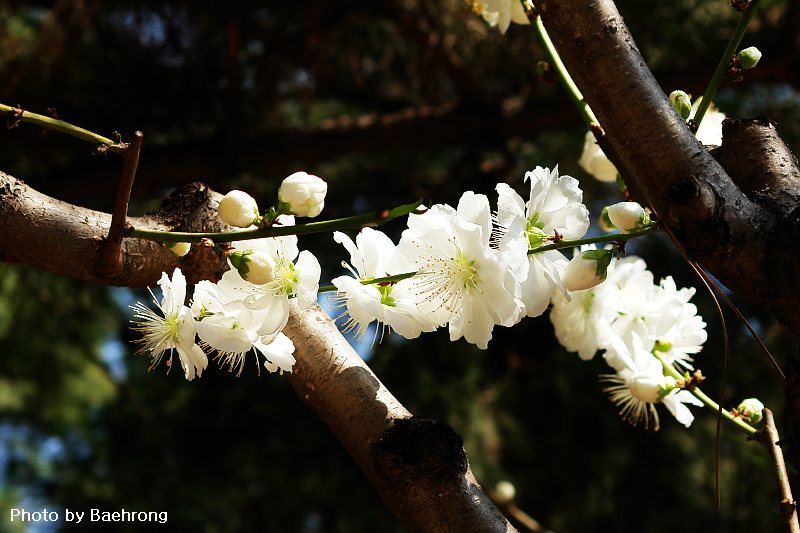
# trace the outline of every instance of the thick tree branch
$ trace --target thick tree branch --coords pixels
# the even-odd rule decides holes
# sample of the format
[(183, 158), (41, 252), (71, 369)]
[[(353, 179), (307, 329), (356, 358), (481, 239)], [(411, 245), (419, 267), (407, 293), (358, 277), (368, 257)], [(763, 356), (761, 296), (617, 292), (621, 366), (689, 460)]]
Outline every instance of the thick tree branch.
[[(460, 437), (449, 427), (433, 421), (415, 419), (391, 394), (341, 336), (330, 318), (316, 306), (304, 312), (293, 305), (285, 332), (295, 343), (297, 362), (293, 373), (286, 376), (299, 395), (324, 421), (347, 449), (398, 519), (414, 530), (440, 532), (498, 532), (515, 531), (479, 486), (468, 465)], [(140, 239), (124, 239), (122, 247), (124, 269), (120, 274), (103, 274), (94, 267), (111, 220), (110, 215), (61, 202), (39, 193), (13, 177), (0, 172), (0, 257), (94, 283), (141, 287), (155, 284), (163, 271), (170, 271), (179, 265), (189, 280), (219, 279), (225, 263), (210, 248), (197, 247), (185, 258), (179, 259), (158, 244)], [(164, 230), (220, 231), (217, 208), (220, 195), (199, 184), (192, 184), (170, 196), (157, 214), (132, 220), (138, 226)]]
[(287, 376), (297, 393), (323, 420), (347, 449), (396, 516), (414, 531), (447, 532), (494, 532), (515, 531), (479, 486), (468, 466), (461, 439), (448, 427), (434, 421), (415, 419), (385, 387), (347, 343), (327, 315), (316, 305), (305, 312), (292, 305), (290, 320), (284, 331), (295, 342), (297, 362), (291, 375)]
[(800, 315), (796, 312), (800, 299), (794, 275), (800, 267), (800, 253), (796, 246), (799, 222), (795, 204), (778, 213), (747, 197), (699, 142), (675, 112), (645, 63), (613, 2), (609, 0), (587, 2), (583, 0), (539, 0), (535, 4), (567, 67), (597, 116), (607, 135), (601, 142), (620, 169), (635, 194), (655, 211), (678, 246), (733, 290), (767, 309), (800, 334)]

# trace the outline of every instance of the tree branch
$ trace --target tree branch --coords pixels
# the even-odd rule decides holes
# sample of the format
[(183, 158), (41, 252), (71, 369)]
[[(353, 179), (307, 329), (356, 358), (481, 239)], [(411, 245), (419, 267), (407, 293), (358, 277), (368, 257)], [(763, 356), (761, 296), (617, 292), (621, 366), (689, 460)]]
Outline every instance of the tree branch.
[(300, 398), (316, 412), (351, 454), (393, 513), (413, 531), (445, 532), (495, 532), (516, 531), (496, 508), (478, 484), (469, 468), (460, 437), (449, 427), (433, 421), (414, 418), (384, 386), (338, 332), (336, 326), (317, 305), (303, 312), (293, 304), (289, 322), (284, 331), (295, 342), (297, 363), (288, 379)]
[(793, 499), (791, 487), (779, 439), (772, 412), (766, 408), (762, 410), (764, 422), (761, 430), (753, 437), (767, 448), (774, 461), (781, 495), (780, 508), (786, 526), (786, 530), (790, 533), (800, 533), (800, 527), (798, 523), (797, 502)]
[[(296, 367), (286, 376), (302, 400), (313, 409), (341, 441), (398, 519), (414, 530), (438, 532), (516, 532), (483, 491), (468, 466), (460, 437), (450, 428), (434, 421), (415, 419), (384, 386), (341, 336), (332, 320), (317, 306), (303, 312), (292, 304), (289, 322), (284, 331), (296, 344)], [(155, 242), (139, 239), (125, 239), (122, 244), (123, 271), (115, 274), (98, 272), (95, 267), (112, 216), (69, 204), (45, 196), (12, 177), (0, 171), (0, 256), (52, 272), (96, 283), (141, 287), (155, 284), (162, 273), (180, 266), (190, 281), (219, 278), (226, 263), (208, 247), (195, 247), (189, 255), (180, 259)], [(217, 210), (220, 195), (197, 183), (172, 194), (156, 214), (131, 220), (138, 226), (162, 230), (221, 231)]]
[(538, 0), (535, 4), (566, 65), (608, 135), (599, 141), (620, 170), (635, 195), (654, 210), (677, 245), (733, 290), (770, 311), (796, 332), (800, 334), (800, 295), (795, 281), (800, 273), (800, 253), (795, 245), (800, 232), (798, 202), (791, 202), (783, 212), (776, 212), (747, 197), (699, 142), (676, 113), (645, 63), (613, 2), (606, 0), (587, 2), (583, 0)]

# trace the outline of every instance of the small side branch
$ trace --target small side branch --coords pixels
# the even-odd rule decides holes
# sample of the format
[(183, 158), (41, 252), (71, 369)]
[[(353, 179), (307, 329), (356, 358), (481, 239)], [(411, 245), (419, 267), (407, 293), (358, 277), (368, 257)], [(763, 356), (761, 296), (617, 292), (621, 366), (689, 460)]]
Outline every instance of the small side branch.
[(129, 201), (135, 175), (138, 165), (143, 136), (142, 132), (136, 130), (133, 140), (124, 155), (123, 167), (119, 183), (109, 231), (99, 259), (98, 270), (107, 274), (112, 274), (120, 271), (123, 263), (122, 250), (122, 241), (127, 218)]
[(768, 449), (775, 463), (781, 496), (780, 507), (786, 526), (786, 531), (793, 533), (800, 533), (800, 527), (797, 514), (797, 504), (793, 498), (785, 463), (773, 415), (769, 409), (765, 408), (762, 412), (764, 421), (762, 429), (753, 437)]
[(126, 151), (127, 146), (123, 143), (119, 143), (90, 131), (59, 119), (39, 114), (26, 111), (20, 106), (13, 107), (0, 103), (0, 115), (4, 115), (9, 117), (7, 123), (9, 128), (13, 128), (23, 122), (33, 124), (71, 136), (100, 147), (105, 147), (109, 150), (122, 156)]

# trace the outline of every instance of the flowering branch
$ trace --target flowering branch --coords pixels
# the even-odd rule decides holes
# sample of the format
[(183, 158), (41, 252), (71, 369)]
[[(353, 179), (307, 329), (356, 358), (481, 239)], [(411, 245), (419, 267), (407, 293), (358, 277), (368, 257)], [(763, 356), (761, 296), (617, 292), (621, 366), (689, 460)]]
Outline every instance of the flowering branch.
[(558, 75), (559, 80), (587, 126), (592, 127), (598, 127), (599, 123), (591, 108), (574, 82), (562, 60), (558, 53), (539, 16), (535, 14), (535, 22), (534, 26), (538, 37)]
[[(627, 233), (616, 233), (579, 239), (568, 240), (564, 240), (551, 244), (532, 249), (528, 251), (529, 255), (541, 253), (552, 250), (557, 250), (577, 247), (586, 244), (591, 244), (613, 242), (622, 242), (634, 238), (654, 234), (660, 231), (656, 224), (647, 228)], [(410, 278), (418, 274), (416, 271), (371, 279), (363, 279), (359, 282), (365, 285), (376, 284), (391, 283)], [(319, 292), (331, 292), (338, 289), (333, 285), (325, 285), (319, 287)]]
[[(727, 419), (744, 432), (749, 435), (755, 434), (757, 430), (745, 422), (740, 418), (735, 416), (729, 411), (723, 408), (704, 393), (696, 386), (689, 386), (685, 388), (712, 410), (717, 413), (721, 413), (723, 417)], [(679, 381), (685, 381), (686, 377), (678, 372), (673, 365), (664, 360), (655, 350), (653, 354), (661, 363), (666, 373)]]
[(118, 142), (62, 120), (26, 111), (19, 106), (13, 107), (0, 103), (0, 115), (9, 115), (8, 125), (13, 128), (21, 122), (32, 123), (79, 139), (99, 147), (105, 146), (109, 150), (119, 155), (123, 155), (127, 151), (128, 147), (127, 143)]
[[(418, 274), (419, 273), (415, 271), (388, 276), (370, 279), (363, 279), (359, 280), (361, 284), (365, 285), (393, 283), (399, 281), (410, 278)], [(337, 287), (334, 285), (325, 285), (319, 287), (318, 292), (329, 292), (336, 291)]]
[(695, 115), (694, 120), (695, 124), (699, 126), (714, 97), (719, 86), (725, 75), (731, 61), (749, 25), (753, 18), (761, 0), (752, 0), (747, 8), (741, 14), (738, 24), (725, 49), (706, 89), (699, 107)]
[(415, 213), (423, 201), (420, 200), (411, 204), (402, 205), (391, 209), (384, 209), (354, 216), (317, 222), (287, 226), (274, 226), (249, 230), (222, 232), (204, 232), (199, 233), (166, 231), (149, 229), (141, 227), (129, 227), (124, 234), (128, 237), (168, 243), (184, 242), (197, 243), (206, 240), (210, 240), (216, 243), (248, 240), (261, 238), (329, 232), (345, 229), (359, 229), (365, 227), (374, 227), (382, 225), (396, 218)]
[[(291, 303), (290, 317), (285, 332), (294, 341), (297, 355), (296, 371), (286, 375), (300, 397), (313, 409), (343, 443), (397, 517), (413, 530), (515, 532), (482, 490), (465, 460), (450, 465), (450, 459), (435, 455), (440, 449), (423, 450), (426, 462), (410, 464), (411, 460), (386, 447), (387, 429), (398, 426), (402, 429), (411, 415), (389, 392), (341, 336), (330, 319), (315, 305), (303, 312)], [(178, 263), (187, 273), (187, 280), (218, 279), (224, 266), (210, 249), (201, 247), (187, 257), (179, 258), (151, 241), (132, 238), (123, 242), (123, 274), (114, 277), (97, 272), (95, 260), (110, 223), (110, 215), (68, 204), (45, 196), (12, 177), (0, 172), (0, 220), (9, 221), (0, 235), (0, 252), (9, 258), (59, 274), (103, 284), (122, 284), (132, 287), (152, 286), (163, 272), (173, 270)], [(190, 211), (179, 213), (165, 209), (153, 216), (136, 220), (137, 225), (168, 230), (178, 219), (186, 228), (219, 226), (217, 205), (221, 196), (203, 187), (196, 186), (172, 196), (176, 210), (190, 205)], [(441, 434), (450, 437), (450, 448), (457, 457), (463, 451), (454, 432), (442, 430)], [(450, 477), (440, 477), (446, 465)], [(396, 431), (393, 439), (402, 438), (403, 431)], [(427, 431), (424, 436), (426, 440), (435, 432)], [(415, 483), (406, 483), (411, 474)], [(426, 470), (433, 463), (438, 468)]]
[[(796, 240), (791, 214), (798, 204), (793, 198), (779, 209), (765, 208), (754, 194), (745, 194), (697, 140), (684, 121), (676, 112), (645, 63), (614, 3), (608, 0), (587, 3), (579, 0), (534, 1), (540, 15), (574, 80), (597, 115), (607, 134), (602, 140), (603, 149), (622, 174), (633, 196), (656, 213), (661, 224), (689, 258), (701, 264), (731, 289), (769, 310), (796, 333), (800, 331), (800, 316), (796, 312), (800, 294), (797, 287), (783, 271), (793, 271), (800, 262), (800, 253), (793, 244)], [(766, 164), (758, 159), (746, 161), (749, 166), (761, 168)]]
[(592, 237), (570, 240), (563, 240), (529, 250), (527, 254), (537, 254), (552, 250), (556, 250), (577, 247), (586, 244), (591, 244), (615, 242), (622, 242), (635, 238), (658, 233), (661, 229), (655, 224), (644, 229), (623, 233), (614, 233)]

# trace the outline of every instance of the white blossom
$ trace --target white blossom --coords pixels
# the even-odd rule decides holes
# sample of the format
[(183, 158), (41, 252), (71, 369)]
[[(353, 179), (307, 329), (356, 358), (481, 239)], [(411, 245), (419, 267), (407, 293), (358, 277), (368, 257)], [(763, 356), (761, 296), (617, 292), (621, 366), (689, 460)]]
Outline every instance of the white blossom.
[(184, 303), (186, 292), (186, 280), (180, 269), (176, 268), (171, 278), (164, 272), (158, 282), (163, 294), (160, 302), (153, 297), (153, 301), (163, 315), (158, 315), (149, 308), (138, 302), (133, 307), (135, 319), (132, 328), (142, 333), (142, 339), (138, 341), (142, 346), (138, 353), (151, 352), (151, 370), (157, 366), (166, 351), (170, 352), (166, 365), (171, 368), (173, 350), (177, 351), (186, 379), (193, 380), (195, 376), (200, 377), (208, 362), (207, 357), (200, 347), (195, 343), (195, 322), (189, 309)]
[(293, 355), (295, 347), (291, 340), (287, 336), (282, 333), (278, 333), (274, 340), (268, 344), (261, 343), (257, 343), (253, 346), (265, 357), (264, 367), (270, 372), (274, 372), (279, 371), (280, 373), (287, 372), (291, 373), (296, 360)]
[(645, 349), (639, 337), (635, 333), (627, 344), (618, 338), (613, 339), (604, 356), (611, 366), (617, 370), (617, 374), (602, 376), (603, 380), (611, 384), (604, 390), (609, 393), (611, 401), (620, 408), (620, 416), (633, 425), (643, 423), (646, 429), (652, 424), (654, 429), (658, 430), (660, 426), (655, 403), (663, 403), (681, 424), (688, 427), (694, 418), (685, 404), (702, 405), (690, 392), (676, 387), (676, 379), (664, 375), (662, 363)]
[(600, 181), (605, 182), (613, 182), (617, 180), (618, 170), (605, 154), (598, 144), (594, 134), (591, 130), (586, 132), (582, 153), (578, 163), (585, 171)]
[[(695, 135), (700, 142), (705, 145), (721, 146), (722, 142), (722, 123), (726, 117), (712, 102), (707, 110)], [(702, 96), (693, 102), (692, 109), (691, 118), (694, 118), (702, 101)]]
[(395, 245), (384, 233), (370, 228), (365, 228), (357, 235), (355, 244), (345, 233), (334, 232), (334, 240), (343, 245), (350, 255), (350, 269), (355, 277), (341, 276), (331, 280), (337, 289), (349, 316), (345, 331), (354, 330), (358, 336), (363, 336), (369, 324), (376, 320), (406, 338), (412, 339), (418, 337), (422, 331), (433, 331), (437, 326), (423, 317), (415, 305), (412, 282), (406, 279), (395, 283), (365, 284), (360, 282), (413, 271), (412, 267), (408, 266), (406, 272), (392, 271), (389, 265), (394, 262)]
[[(273, 335), (282, 330), (288, 320), (289, 310), (288, 298), (297, 298), (297, 303), (303, 310), (316, 302), (321, 270), (316, 257), (309, 251), (299, 251), (295, 234), (290, 236), (239, 241), (231, 243), (235, 252), (266, 255), (273, 262), (272, 279), (262, 284), (253, 283), (244, 279), (234, 267), (225, 273), (216, 286), (224, 302), (241, 301), (254, 312), (261, 325), (258, 331), (260, 336)], [(283, 225), (294, 225), (294, 217), (284, 215), (278, 218), (278, 222)]]
[(410, 279), (419, 311), (429, 320), (438, 325), (448, 324), (451, 341), (461, 337), (483, 349), (487, 347), (494, 325), (511, 325), (519, 321), (522, 305), (516, 297), (517, 285), (511, 273), (497, 252), (490, 248), (491, 218), (487, 197), (468, 191), (463, 194), (456, 209), (442, 204), (435, 205), (423, 214), (410, 216), (398, 246), (398, 253), (419, 273)]
[(578, 239), (584, 235), (589, 225), (588, 211), (582, 203), (582, 193), (576, 180), (569, 176), (559, 176), (557, 167), (551, 171), (546, 168), (539, 167), (525, 174), (525, 181), (530, 181), (531, 191), (527, 203), (507, 184), (501, 183), (497, 185), (498, 199), (498, 209), (496, 214), (497, 232), (495, 241), (501, 254), (507, 259), (514, 275), (519, 284), (526, 316), (539, 316), (547, 309), (553, 290), (565, 292), (562, 277), (568, 261), (560, 252), (554, 250), (531, 254), (527, 252), (559, 239)]
[(483, 7), (481, 14), (488, 24), (493, 27), (497, 26), (501, 33), (505, 34), (509, 27), (511, 22), (522, 25), (529, 25), (530, 22), (520, 1), (518, 0), (483, 0), (480, 3)]

